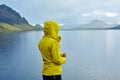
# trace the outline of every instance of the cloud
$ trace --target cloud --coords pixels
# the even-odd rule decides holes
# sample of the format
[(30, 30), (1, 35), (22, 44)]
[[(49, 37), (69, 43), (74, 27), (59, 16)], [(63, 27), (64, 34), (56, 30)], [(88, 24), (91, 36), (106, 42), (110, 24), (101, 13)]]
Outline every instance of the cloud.
[(118, 15), (118, 13), (112, 12), (111, 12), (104, 13), (105, 16), (110, 17), (117, 17)]
[(81, 16), (86, 17), (91, 16), (93, 14), (91, 13), (82, 13)]
[(96, 10), (94, 11), (90, 13), (91, 12), (87, 13), (82, 13), (81, 16), (86, 17), (98, 17), (96, 16), (101, 17), (112, 17), (110, 18), (119, 16), (119, 13), (117, 12), (108, 12)]

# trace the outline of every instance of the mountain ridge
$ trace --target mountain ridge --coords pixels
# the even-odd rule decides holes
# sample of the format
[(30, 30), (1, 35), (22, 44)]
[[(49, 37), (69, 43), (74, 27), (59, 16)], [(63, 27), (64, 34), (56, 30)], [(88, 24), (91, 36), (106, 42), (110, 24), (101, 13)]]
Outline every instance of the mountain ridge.
[(79, 25), (78, 27), (70, 28), (70, 30), (74, 30), (85, 29), (104, 29), (109, 28), (109, 24), (108, 24), (101, 20), (95, 19), (96, 20), (92, 20), (90, 23), (84, 24)]
[(26, 17), (21, 17), (21, 15), (16, 11), (4, 4), (3, 4), (1, 5), (0, 6), (0, 31), (14, 31), (18, 30), (16, 31), (27, 30), (35, 30), (35, 28), (31, 25), (29, 23), (25, 18)]
[(12, 25), (16, 24), (20, 24), (18, 25), (23, 24), (29, 24), (27, 20), (23, 17), (20, 16), (20, 14), (11, 8), (7, 6), (4, 4), (2, 5), (0, 5), (0, 22), (5, 22)]

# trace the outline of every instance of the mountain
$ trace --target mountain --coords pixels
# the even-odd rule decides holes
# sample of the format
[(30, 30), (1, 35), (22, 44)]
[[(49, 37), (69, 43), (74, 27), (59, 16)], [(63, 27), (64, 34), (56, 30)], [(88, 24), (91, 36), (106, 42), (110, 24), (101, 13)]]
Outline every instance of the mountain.
[(79, 25), (79, 27), (72, 28), (73, 30), (82, 29), (104, 29), (109, 28), (109, 25), (103, 21), (95, 19), (96, 20), (94, 20), (87, 24), (83, 24)]
[(29, 24), (27, 20), (23, 17), (21, 17), (19, 13), (14, 10), (6, 5), (2, 4), (4, 5), (0, 5), (0, 30), (14, 31), (15, 29), (15, 31), (18, 30), (34, 30), (34, 27)]
[(88, 25), (95, 28), (106, 28), (108, 25), (103, 21), (95, 19), (96, 20), (91, 21), (90, 25), (89, 23)]
[(120, 24), (118, 25), (111, 28), (112, 29), (120, 29)]
[(43, 30), (43, 28), (40, 24), (36, 24), (34, 27), (39, 30)]
[(20, 24), (18, 25), (23, 24), (28, 24), (29, 25), (26, 19), (25, 18), (20, 16), (20, 14), (15, 11), (11, 8), (9, 8), (9, 7), (5, 5), (1, 5), (0, 8), (0, 22), (5, 22), (12, 25), (16, 24)]

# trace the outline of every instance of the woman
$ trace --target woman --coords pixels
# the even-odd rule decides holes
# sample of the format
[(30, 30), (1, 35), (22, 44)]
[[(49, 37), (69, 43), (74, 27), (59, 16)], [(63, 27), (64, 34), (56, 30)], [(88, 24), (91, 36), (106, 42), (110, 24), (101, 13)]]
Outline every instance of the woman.
[(58, 33), (60, 29), (60, 27), (58, 23), (54, 21), (50, 20), (49, 20), (45, 22), (44, 25), (44, 35), (40, 41), (39, 42), (38, 46), (41, 53), (42, 58), (44, 63), (43, 66), (42, 74), (43, 76), (43, 80), (61, 80), (62, 68), (62, 63), (63, 65), (66, 61), (66, 55), (65, 53), (61, 53), (60, 50), (59, 41), (60, 43), (61, 38), (58, 34)]

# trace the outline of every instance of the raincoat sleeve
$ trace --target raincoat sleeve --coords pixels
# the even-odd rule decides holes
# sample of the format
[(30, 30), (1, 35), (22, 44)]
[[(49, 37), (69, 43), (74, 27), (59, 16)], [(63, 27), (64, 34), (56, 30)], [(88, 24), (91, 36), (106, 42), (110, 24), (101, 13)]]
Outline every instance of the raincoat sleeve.
[(53, 41), (52, 46), (52, 54), (53, 62), (56, 64), (60, 65), (65, 63), (66, 62), (66, 58), (61, 56), (59, 45), (57, 42), (58, 41)]

